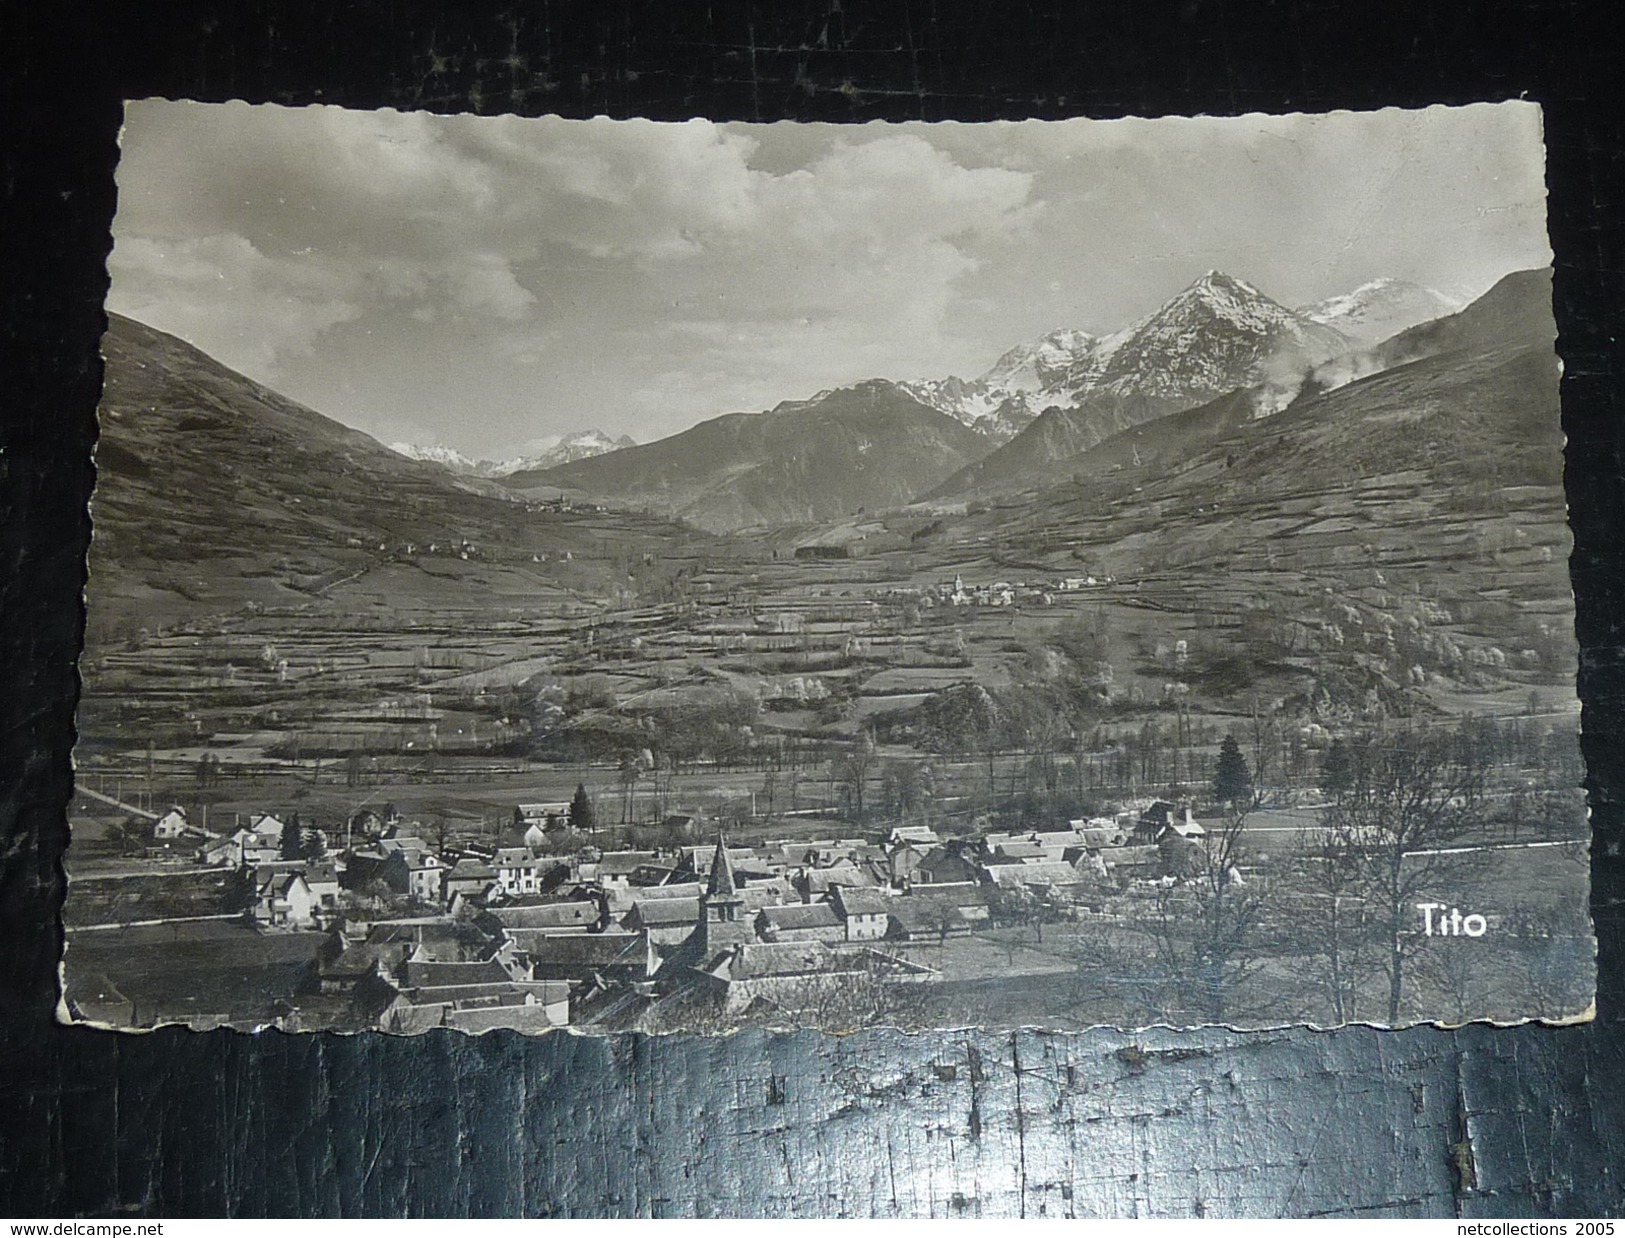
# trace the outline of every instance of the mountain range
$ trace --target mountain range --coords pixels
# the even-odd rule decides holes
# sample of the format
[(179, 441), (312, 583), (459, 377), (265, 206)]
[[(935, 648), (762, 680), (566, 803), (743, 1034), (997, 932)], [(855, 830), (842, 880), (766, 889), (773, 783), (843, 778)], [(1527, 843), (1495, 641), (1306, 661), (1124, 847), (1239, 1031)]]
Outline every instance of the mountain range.
[(459, 475), (489, 478), (500, 478), (524, 471), (550, 468), (635, 445), (636, 441), (629, 435), (613, 437), (600, 429), (594, 428), (565, 435), (555, 444), (539, 452), (500, 460), (472, 459), (461, 452), (440, 444), (420, 444), (409, 442), (394, 442), (389, 444), (390, 449), (410, 459), (437, 464)]
[(958, 421), (923, 404), (896, 384), (875, 379), (802, 401), (786, 402), (763, 414), (733, 414), (711, 419), (669, 438), (552, 468), (513, 474), (504, 483), (528, 495), (575, 493), (627, 507), (646, 508), (715, 531), (730, 531), (758, 525), (828, 520), (863, 510), (905, 504), (986, 451), (989, 440)]
[[(948, 490), (973, 492), (1002, 486), (1006, 475), (1019, 475), (1036, 462), (1073, 454), (1130, 425), (1179, 407), (1188, 407), (1276, 371), (1294, 379), (1315, 363), (1368, 347), (1416, 324), (1451, 313), (1461, 306), (1438, 292), (1404, 280), (1379, 278), (1341, 295), (1289, 310), (1251, 285), (1211, 270), (1154, 312), (1114, 333), (1099, 337), (1079, 329), (1060, 329), (1007, 350), (979, 377), (908, 380), (893, 384), (919, 403), (953, 418), (989, 439), (982, 454), (1011, 442), (1047, 412), (1051, 420), (1006, 456), (952, 483)], [(539, 472), (636, 445), (628, 436), (613, 437), (597, 428), (568, 435), (547, 450), (498, 460), (474, 459), (446, 445), (396, 442), (390, 448), (412, 459), (440, 464), (458, 475), (497, 479)], [(833, 392), (823, 391), (807, 400), (782, 402), (774, 411), (820, 406)]]
[(572, 436), (542, 460), (490, 478), (412, 459), (233, 372), (175, 338), (115, 314), (110, 320), (91, 568), (131, 601), (183, 611), (213, 598), (281, 604), (389, 554), (401, 543), (459, 539), (507, 543), (527, 561), (552, 545), (515, 517), (516, 501), (565, 495), (653, 516), (640, 526), (654, 539), (672, 536), (671, 516), (708, 533), (833, 521), (921, 502), (945, 512), (978, 496), (1067, 490), (1116, 470), (1173, 469), (1235, 436), (1250, 441), (1289, 411), (1298, 425), (1307, 406), (1326, 416), (1357, 408), (1369, 377), (1404, 370), (1430, 358), (1505, 354), (1539, 340), (1550, 356), (1550, 273), (1510, 275), (1471, 305), (1365, 345), (1363, 335), (1436, 306), (1433, 295), (1388, 281), (1306, 312), (1287, 309), (1244, 282), (1211, 271), (1153, 314), (1108, 337), (1063, 330), (1005, 354), (979, 382), (1034, 398), (1073, 401), (1047, 407), (1002, 445), (973, 418), (943, 411), (952, 383), (934, 389), (876, 379), (755, 413), (726, 414), (654, 443), (631, 446), (595, 431)]
[[(1067, 328), (1010, 350), (975, 381), (894, 382), (881, 379), (779, 405), (767, 414), (730, 414), (650, 445), (556, 468), (525, 469), (504, 479), (525, 492), (563, 491), (618, 505), (646, 507), (719, 532), (779, 522), (825, 519), (923, 498), (949, 501), (1016, 491), (1041, 483), (1056, 466), (1132, 427), (1247, 388), (1254, 416), (1277, 411), (1294, 399), (1306, 376), (1342, 358), (1367, 354), (1369, 333), (1449, 307), (1441, 294), (1396, 280), (1382, 280), (1304, 310), (1290, 310), (1247, 282), (1210, 270), (1152, 313), (1105, 337)], [(907, 433), (870, 433), (863, 421), (868, 409), (881, 408), (908, 423)]]
[[(1163, 434), (1185, 424), (1227, 427), (1280, 412), (1300, 399), (1335, 389), (1402, 364), (1453, 350), (1506, 346), (1509, 340), (1525, 343), (1550, 328), (1550, 275), (1548, 271), (1523, 271), (1505, 277), (1466, 309), (1407, 328), (1372, 346), (1352, 348), (1311, 364), (1312, 352), (1276, 352), (1268, 363), (1252, 371), (1251, 381), (1239, 381), (1212, 403), (1187, 401), (1188, 416), (1130, 419), (1115, 434), (1103, 433), (1111, 427), (1115, 410), (1096, 403), (1086, 409), (1054, 410), (1038, 419), (1014, 441), (942, 484), (927, 497), (934, 499), (1008, 493), (1052, 484), (1063, 477), (1091, 473), (1104, 461), (1118, 463), (1117, 453), (1130, 444), (1136, 457), (1161, 454)], [(1343, 302), (1358, 314), (1372, 311), (1372, 300), (1352, 297)], [(1411, 305), (1433, 306), (1442, 302), (1405, 296)], [(1232, 371), (1237, 378), (1249, 377), (1245, 367)], [(1173, 433), (1173, 443), (1184, 443), (1183, 434)]]
[(1053, 468), (1017, 503), (981, 504), (954, 525), (954, 535), (1040, 570), (1082, 557), (1094, 571), (1129, 576), (1176, 594), (1201, 572), (1252, 601), (1329, 574), (1381, 583), (1385, 572), (1392, 581), (1449, 575), (1461, 597), (1538, 617), (1567, 614), (1569, 541), (1563, 497), (1563, 455), (1549, 270), (1513, 273), (1459, 313), (1411, 328), (1361, 353), (1323, 385), (1309, 377), (1286, 408), (1265, 418), (1255, 415), (1254, 390), (1239, 389), (1205, 405), (1135, 426)]
[(1325, 358), (1377, 342), (1415, 324), (1455, 311), (1459, 304), (1428, 288), (1389, 277), (1372, 281), (1347, 294), (1290, 310), (1246, 282), (1211, 270), (1156, 311), (1112, 334), (1098, 337), (1080, 330), (1060, 330), (1009, 350), (978, 378), (912, 381), (899, 384), (922, 401), (979, 429), (1002, 444), (1013, 438), (1047, 410), (1114, 409), (1122, 420), (1133, 420), (1138, 410), (1211, 395), (1254, 381), (1270, 366), (1299, 373), (1305, 361)]
[[(1367, 434), (1378, 411), (1408, 392), (1418, 404), (1405, 421), (1447, 432), (1458, 440), (1449, 450), (1458, 460), (1477, 460), (1474, 471), (1519, 473), (1518, 444), (1561, 444), (1548, 365), (1554, 335), (1550, 270), (1514, 272), (1458, 313), (1407, 329), (1370, 349), (1358, 350), (1305, 373), (1286, 410), (1266, 419), (1257, 416), (1259, 389), (1242, 387), (1206, 404), (1135, 426), (1076, 456), (1056, 461), (1039, 482), (1054, 488), (1093, 484), (1121, 472), (1137, 478), (1170, 476), (1221, 444), (1271, 442), (1283, 434), (1320, 440), (1325, 450), (1300, 454), (1295, 462), (1270, 454), (1271, 484), (1303, 483), (1314, 479), (1310, 464), (1343, 474), (1384, 473), (1414, 462), (1429, 449), (1422, 442), (1390, 433)], [(1521, 469), (1530, 480), (1551, 481), (1555, 455)], [(1483, 419), (1480, 406), (1508, 405), (1501, 421)], [(1440, 396), (1450, 385), (1474, 390), (1470, 400), (1459, 390)], [(1486, 373), (1507, 380), (1486, 385)]]

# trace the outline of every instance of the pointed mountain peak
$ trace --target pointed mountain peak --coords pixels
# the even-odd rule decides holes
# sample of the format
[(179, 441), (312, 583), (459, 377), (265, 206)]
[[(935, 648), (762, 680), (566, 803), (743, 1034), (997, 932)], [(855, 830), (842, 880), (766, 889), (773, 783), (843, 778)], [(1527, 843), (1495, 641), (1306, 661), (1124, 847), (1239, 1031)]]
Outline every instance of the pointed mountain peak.
[(1217, 269), (1210, 269), (1191, 283), (1181, 296), (1192, 294), (1220, 295), (1225, 297), (1270, 300), (1257, 287)]

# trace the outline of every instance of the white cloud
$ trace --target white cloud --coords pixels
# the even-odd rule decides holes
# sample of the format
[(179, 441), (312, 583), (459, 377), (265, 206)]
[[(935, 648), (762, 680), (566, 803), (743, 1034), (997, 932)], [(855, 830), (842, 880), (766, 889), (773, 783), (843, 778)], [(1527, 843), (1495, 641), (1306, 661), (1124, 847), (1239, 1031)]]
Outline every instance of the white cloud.
[(597, 424), (647, 438), (723, 411), (758, 408), (857, 378), (972, 374), (1014, 343), (1062, 325), (1111, 331), (1214, 265), (1286, 298), (1313, 299), (1384, 273), (1442, 283), (1488, 281), (1541, 238), (1538, 125), (1495, 109), (1324, 118), (801, 127), (477, 117), (153, 102), (131, 105), (121, 164), (111, 303), (320, 408), (369, 426), (421, 422), (475, 454), (508, 454), (512, 443)]
[(137, 236), (119, 238), (108, 262), (112, 275), (111, 309), (145, 321), (160, 321), (215, 356), (229, 357), (245, 369), (271, 372), (285, 355), (310, 352), (323, 330), (361, 315), (356, 284), (344, 274), (308, 257), (269, 258), (241, 235), (221, 234), (165, 242)]

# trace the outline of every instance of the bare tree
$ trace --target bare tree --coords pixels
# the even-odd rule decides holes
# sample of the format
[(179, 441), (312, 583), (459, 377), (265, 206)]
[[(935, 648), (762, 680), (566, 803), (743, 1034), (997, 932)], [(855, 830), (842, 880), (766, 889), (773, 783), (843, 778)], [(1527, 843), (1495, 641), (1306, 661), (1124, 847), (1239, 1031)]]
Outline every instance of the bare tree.
[(833, 763), (832, 772), (835, 781), (839, 786), (843, 797), (849, 804), (857, 822), (862, 823), (865, 818), (865, 791), (878, 759), (874, 740), (868, 732), (863, 732), (849, 751)]
[(622, 809), (621, 824), (629, 824), (633, 819), (633, 808), (636, 784), (642, 772), (637, 754), (629, 750), (622, 753), (618, 767), (618, 778), (622, 794)]
[(1309, 851), (1307, 887), (1317, 904), (1313, 981), (1326, 997), (1336, 1024), (1357, 1019), (1358, 1001), (1365, 980), (1371, 975), (1375, 925), (1363, 891), (1362, 870), (1364, 855), (1344, 834), (1333, 832), (1321, 834)]
[(925, 813), (934, 795), (933, 771), (922, 762), (911, 760), (895, 760), (887, 762), (882, 771), (882, 792), (889, 810), (905, 821)]
[(1363, 742), (1354, 752), (1353, 786), (1327, 811), (1324, 821), (1329, 836), (1354, 866), (1381, 928), (1388, 985), (1387, 1014), (1390, 1025), (1400, 1021), (1408, 963), (1425, 942), (1425, 935), (1416, 931), (1419, 904), (1431, 901), (1447, 871), (1459, 882), (1467, 856), (1439, 853), (1467, 835), (1479, 811), (1483, 786), (1482, 766), (1462, 761), (1454, 744), (1446, 737), (1411, 731), (1388, 739)]
[(1129, 979), (1146, 1014), (1173, 1022), (1190, 1022), (1193, 1015), (1204, 1022), (1223, 1023), (1271, 1006), (1253, 990), (1263, 963), (1260, 948), (1264, 931), (1265, 891), (1244, 881), (1239, 869), (1244, 856), (1245, 811), (1233, 811), (1221, 826), (1196, 840), (1170, 838), (1164, 852), (1170, 882), (1158, 891), (1155, 910), (1137, 930), (1151, 938), (1152, 957), (1148, 965), (1137, 966)]

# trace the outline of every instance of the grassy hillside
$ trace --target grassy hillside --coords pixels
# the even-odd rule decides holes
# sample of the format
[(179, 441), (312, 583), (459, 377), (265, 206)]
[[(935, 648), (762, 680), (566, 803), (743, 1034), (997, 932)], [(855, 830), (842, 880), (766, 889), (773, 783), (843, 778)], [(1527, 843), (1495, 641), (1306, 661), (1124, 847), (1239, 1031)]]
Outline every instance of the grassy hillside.
[[(102, 346), (107, 361), (90, 557), (92, 634), (132, 623), (148, 625), (253, 605), (298, 606), (339, 596), (386, 568), (406, 577), (392, 582), (385, 596), (410, 601), (418, 578), (446, 605), (446, 577), (486, 573), (467, 585), (516, 595), (562, 587), (601, 587), (616, 573), (607, 562), (596, 574), (588, 564), (693, 542), (696, 535), (662, 522), (615, 516), (590, 521), (531, 510), (492, 483), (457, 479), (438, 466), (405, 459), (375, 441), (236, 373), (174, 337), (115, 314)], [(420, 570), (431, 558), (440, 565), (432, 574)]]

